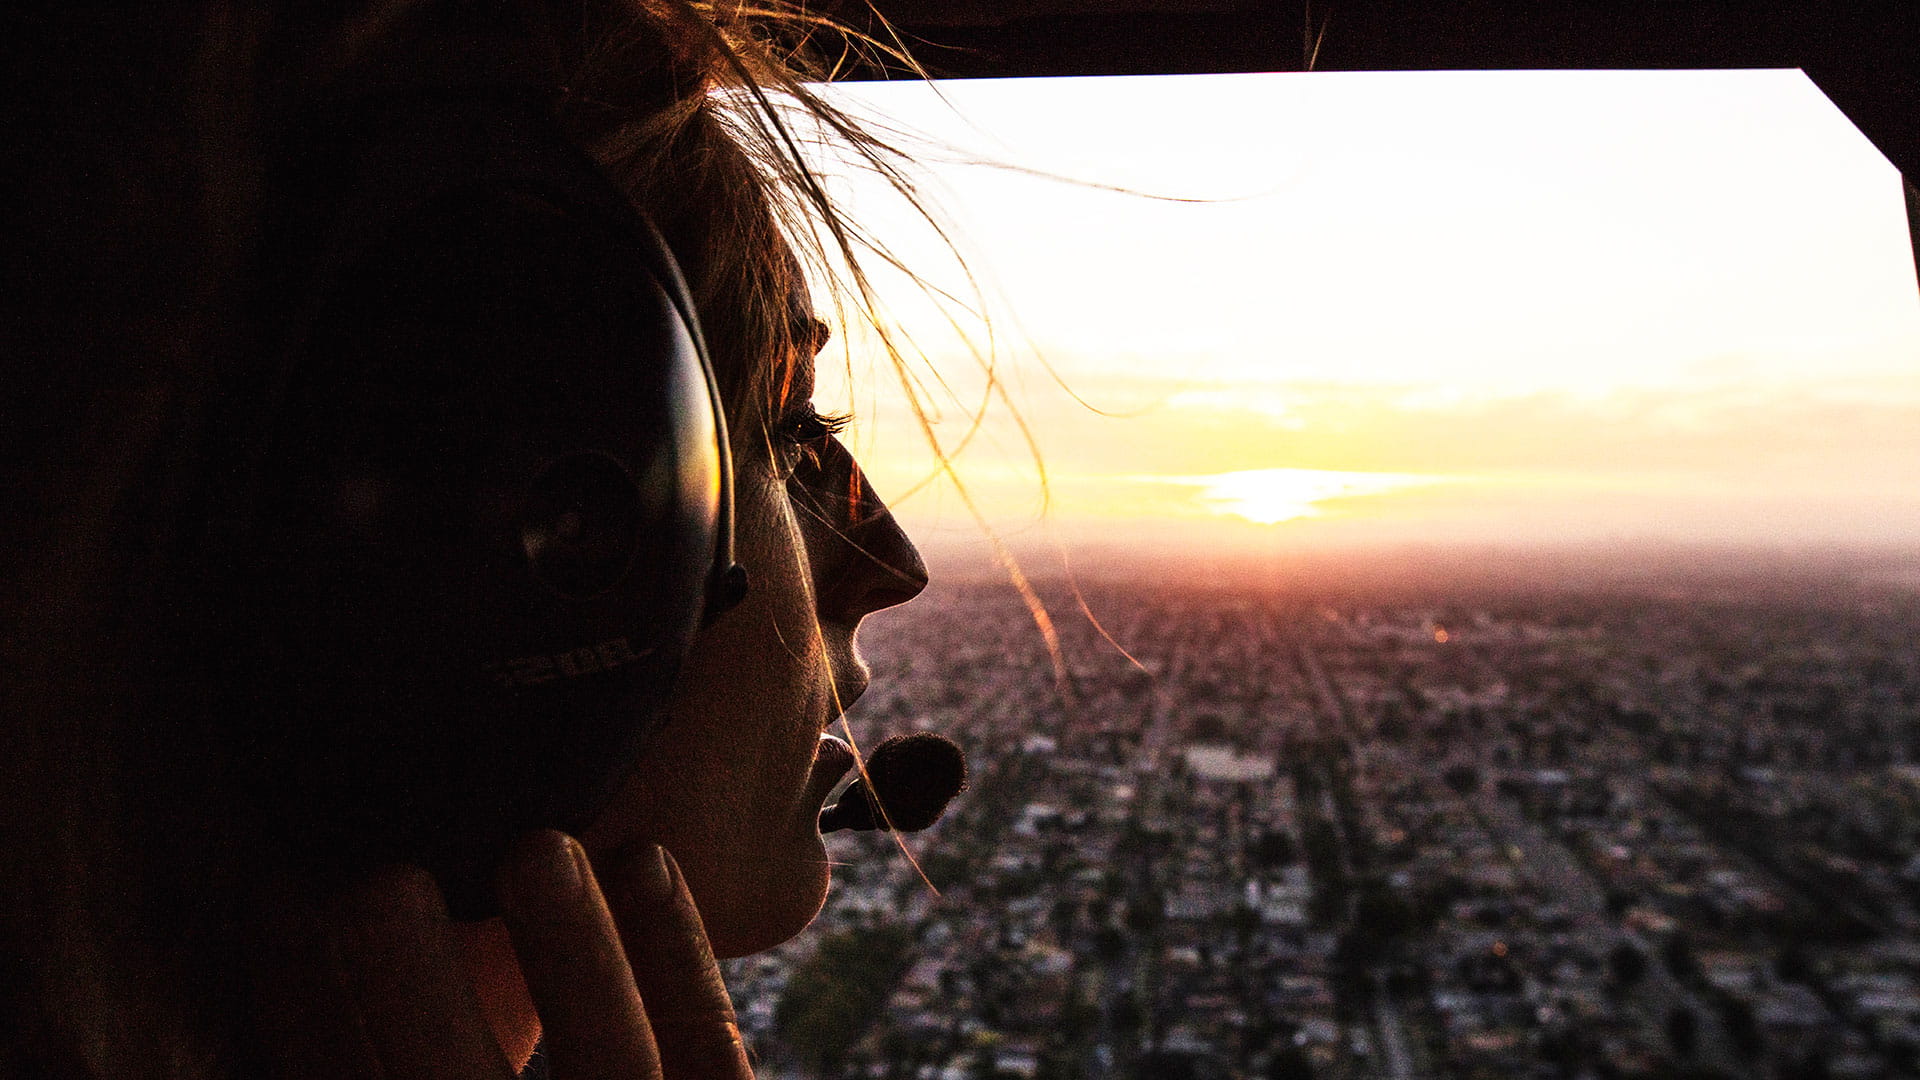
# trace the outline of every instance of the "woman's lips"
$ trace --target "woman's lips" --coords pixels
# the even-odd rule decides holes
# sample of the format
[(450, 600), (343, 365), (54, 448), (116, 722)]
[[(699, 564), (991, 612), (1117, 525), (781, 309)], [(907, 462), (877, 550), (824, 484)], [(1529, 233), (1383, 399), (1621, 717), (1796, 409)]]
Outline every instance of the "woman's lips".
[(819, 738), (816, 755), (806, 788), (804, 805), (817, 812), (854, 767), (855, 759), (851, 748), (841, 738), (823, 733)]

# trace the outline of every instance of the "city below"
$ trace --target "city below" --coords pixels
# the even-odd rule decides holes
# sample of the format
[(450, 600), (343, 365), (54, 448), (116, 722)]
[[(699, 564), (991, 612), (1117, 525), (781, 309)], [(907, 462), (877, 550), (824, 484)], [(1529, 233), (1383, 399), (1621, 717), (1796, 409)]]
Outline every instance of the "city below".
[(1528, 586), (1483, 565), (1374, 587), (1228, 586), (1246, 575), (1085, 576), (1072, 588), (1040, 586), (1061, 641), (1057, 662), (1020, 597), (1005, 581), (940, 586), (862, 631), (876, 681), (851, 718), (863, 746), (900, 731), (937, 729), (966, 747), (974, 781), (942, 823), (899, 844), (877, 834), (834, 835), (835, 890), (816, 925), (780, 950), (728, 964), (743, 1030), (765, 1078), (1108, 1078), (1881, 1078), (1920, 1074), (1920, 590), (1855, 568), (1623, 574)]

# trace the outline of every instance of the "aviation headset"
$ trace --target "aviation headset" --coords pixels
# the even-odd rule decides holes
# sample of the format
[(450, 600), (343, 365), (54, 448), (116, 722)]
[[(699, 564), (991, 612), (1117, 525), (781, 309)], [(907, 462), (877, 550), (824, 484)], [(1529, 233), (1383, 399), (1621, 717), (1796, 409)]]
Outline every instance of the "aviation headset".
[(251, 803), (303, 857), (328, 870), (406, 860), (433, 870), (457, 916), (492, 914), (491, 872), (509, 839), (528, 827), (584, 828), (619, 784), (644, 740), (665, 721), (667, 695), (694, 632), (745, 595), (745, 573), (733, 562), (731, 467), (720, 399), (687, 289), (661, 236), (560, 128), (547, 96), (520, 87), (393, 96), (303, 128), (270, 184), (265, 304), (280, 359), (234, 398), (260, 407), (236, 419), (216, 496), (216, 581), (236, 611), (224, 707), (250, 768)]

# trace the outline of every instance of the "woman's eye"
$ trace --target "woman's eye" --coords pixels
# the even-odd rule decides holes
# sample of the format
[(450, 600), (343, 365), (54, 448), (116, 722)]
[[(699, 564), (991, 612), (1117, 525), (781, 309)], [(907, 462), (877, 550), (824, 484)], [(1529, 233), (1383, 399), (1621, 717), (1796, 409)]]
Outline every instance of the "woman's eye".
[(776, 428), (777, 444), (776, 449), (785, 469), (789, 472), (808, 462), (817, 463), (817, 453), (829, 439), (845, 429), (851, 421), (851, 417), (843, 414), (822, 415), (810, 404), (805, 404), (789, 413)]
[(786, 438), (791, 442), (802, 445), (820, 442), (839, 433), (847, 427), (851, 418), (844, 415), (821, 415), (810, 403), (790, 416), (786, 425)]

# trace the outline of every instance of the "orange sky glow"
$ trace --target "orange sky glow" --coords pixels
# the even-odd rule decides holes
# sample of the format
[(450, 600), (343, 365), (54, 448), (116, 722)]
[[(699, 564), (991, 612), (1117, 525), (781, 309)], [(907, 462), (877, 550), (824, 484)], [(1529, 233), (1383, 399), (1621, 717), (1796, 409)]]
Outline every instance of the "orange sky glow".
[[(915, 135), (924, 191), (941, 209), (975, 279), (964, 278), (934, 236), (870, 178), (840, 181), (857, 218), (951, 300), (938, 304), (895, 274), (877, 278), (891, 317), (915, 346), (908, 377), (981, 512), (1010, 542), (1244, 548), (1413, 542), (1547, 544), (1639, 539), (1764, 544), (1904, 544), (1920, 537), (1920, 304), (1895, 170), (1798, 71), (1334, 74), (999, 81), (841, 86), (839, 101)], [(821, 405), (855, 412), (854, 449), (908, 526), (932, 546), (977, 544), (977, 528), (935, 466), (896, 375), (859, 336), (826, 358)], [(989, 362), (1006, 395), (995, 395), (981, 372)]]

